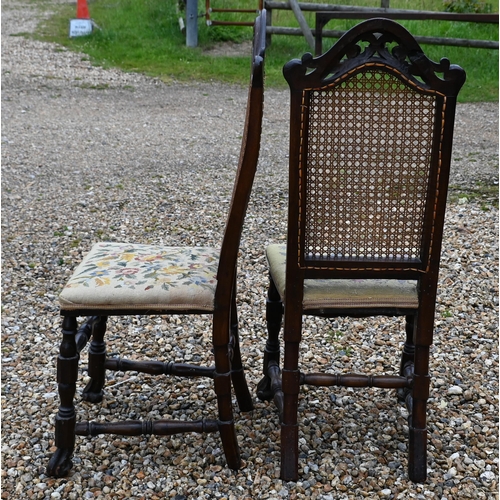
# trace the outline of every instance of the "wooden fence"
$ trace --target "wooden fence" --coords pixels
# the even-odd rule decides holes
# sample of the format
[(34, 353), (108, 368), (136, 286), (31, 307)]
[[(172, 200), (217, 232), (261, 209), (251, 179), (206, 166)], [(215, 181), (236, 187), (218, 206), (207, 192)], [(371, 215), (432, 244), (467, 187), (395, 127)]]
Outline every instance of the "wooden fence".
[(241, 8), (243, 9), (232, 8), (212, 7), (212, 0), (205, 0), (205, 14), (206, 24), (210, 26), (222, 25), (241, 26), (254, 26), (255, 19), (250, 16), (249, 21), (226, 21), (214, 20), (210, 17), (212, 13), (240, 13), (255, 14), (263, 8), (263, 0), (257, 0), (255, 8)]
[[(454, 13), (442, 12), (392, 9), (388, 8), (357, 7), (342, 5), (335, 5), (308, 3), (301, 3), (293, 2), (299, 6), (301, 11), (311, 11), (316, 13), (316, 24), (309, 34), (314, 36), (314, 48), (316, 55), (322, 54), (322, 37), (339, 38), (346, 31), (334, 30), (325, 30), (324, 26), (332, 19), (366, 19), (374, 17), (383, 17), (392, 19), (411, 20), (427, 20), (431, 19), (464, 22), (491, 23), (498, 24), (499, 16), (495, 14)], [(271, 44), (271, 36), (275, 34), (299, 36), (307, 36), (304, 32), (304, 26), (297, 28), (272, 26), (272, 10), (292, 10), (291, 2), (264, 1), (264, 5), (267, 11), (267, 44)], [(417, 37), (418, 43), (494, 49), (499, 49), (499, 42), (488, 40), (479, 40), (433, 37)]]

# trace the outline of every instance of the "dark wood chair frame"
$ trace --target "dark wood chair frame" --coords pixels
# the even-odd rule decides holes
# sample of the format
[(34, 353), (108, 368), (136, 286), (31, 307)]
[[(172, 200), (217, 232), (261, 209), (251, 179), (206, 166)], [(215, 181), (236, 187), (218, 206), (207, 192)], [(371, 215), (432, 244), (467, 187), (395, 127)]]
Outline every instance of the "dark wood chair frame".
[[(267, 304), (267, 320), (268, 338), (265, 351), (263, 377), (258, 386), (258, 397), (262, 400), (274, 400), (281, 418), (281, 479), (294, 481), (298, 480), (298, 408), (300, 385), (395, 388), (400, 400), (406, 402), (409, 413), (409, 477), (414, 483), (426, 480), (427, 448), (426, 413), (430, 387), (429, 362), (429, 349), (432, 343), (440, 256), (451, 155), (456, 97), (465, 80), (465, 71), (443, 58), (438, 64), (427, 58), (415, 40), (406, 29), (393, 21), (379, 18), (363, 22), (350, 30), (326, 53), (316, 58), (309, 54), (286, 64), (283, 71), (291, 91), (288, 235), (286, 249), (286, 284), (282, 297), (271, 275)], [(432, 139), (427, 189), (420, 232), (420, 254), (413, 258), (396, 258), (368, 256), (311, 255), (304, 241), (309, 209), (307, 187), (309, 171), (308, 142), (310, 135), (311, 100), (313, 93), (327, 93), (367, 72), (393, 76), (412, 92), (431, 97), (434, 103), (434, 125), (429, 127)], [(406, 317), (406, 337), (398, 375), (384, 375), (304, 373), (299, 370), (299, 350), (302, 334), (302, 315), (310, 315), (330, 318), (343, 316), (366, 317), (381, 315)], [(334, 307), (303, 310), (304, 279), (380, 279), (417, 280), (418, 307), (405, 308), (383, 307), (344, 308)], [(279, 334), (284, 313), (284, 363), (281, 371)], [(330, 230), (317, 221), (318, 232)], [(329, 194), (341, 197), (345, 194), (334, 189)]]
[[(220, 432), (228, 467), (235, 470), (241, 467), (240, 454), (234, 425), (231, 384), (233, 385), (240, 410), (245, 412), (253, 410), (253, 402), (246, 382), (240, 353), (236, 299), (237, 260), (242, 229), (259, 157), (263, 108), (265, 37), (266, 14), (264, 10), (257, 18), (254, 27), (254, 38), (250, 81), (245, 124), (239, 162), (230, 209), (220, 252), (212, 325), (213, 350), (215, 366), (205, 367), (188, 364), (156, 361), (132, 361), (107, 357), (105, 342), (106, 323), (109, 316), (135, 315), (208, 314), (204, 311), (162, 309), (158, 310), (60, 310), (63, 317), (60, 351), (57, 361), (57, 377), (60, 405), (55, 421), (55, 444), (57, 448), (50, 461), (46, 471), (49, 476), (61, 477), (67, 475), (71, 468), (76, 435), (93, 436), (100, 434), (137, 435), (169, 435), (191, 432)], [(88, 372), (91, 379), (83, 392), (83, 400), (95, 403), (102, 401), (106, 370), (133, 371), (155, 375), (170, 375), (182, 377), (206, 377), (213, 380), (218, 406), (218, 419), (204, 419), (197, 421), (164, 420), (146, 421), (137, 420), (105, 423), (77, 422), (74, 400), (78, 375), (79, 354), (90, 339)], [(80, 328), (77, 323), (77, 317), (89, 317)]]

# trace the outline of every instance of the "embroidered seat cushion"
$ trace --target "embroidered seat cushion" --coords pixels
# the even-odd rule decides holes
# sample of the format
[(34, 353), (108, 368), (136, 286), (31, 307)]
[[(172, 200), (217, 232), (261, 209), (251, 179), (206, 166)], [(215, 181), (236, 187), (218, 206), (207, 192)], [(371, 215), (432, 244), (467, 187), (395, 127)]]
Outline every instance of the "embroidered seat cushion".
[(77, 268), (59, 296), (59, 300), (62, 310), (90, 309), (153, 310), (213, 311), (219, 258), (219, 249), (203, 247), (172, 247), (152, 245), (103, 242), (95, 245)]
[[(417, 282), (406, 280), (372, 279), (307, 279), (304, 283), (304, 293), (303, 304), (304, 310), (335, 308), (349, 309), (370, 307), (377, 308), (418, 308)], [(268, 246), (266, 252), (270, 270), (273, 280), (281, 296), (284, 297), (285, 285), (286, 255), (286, 245), (273, 244)]]

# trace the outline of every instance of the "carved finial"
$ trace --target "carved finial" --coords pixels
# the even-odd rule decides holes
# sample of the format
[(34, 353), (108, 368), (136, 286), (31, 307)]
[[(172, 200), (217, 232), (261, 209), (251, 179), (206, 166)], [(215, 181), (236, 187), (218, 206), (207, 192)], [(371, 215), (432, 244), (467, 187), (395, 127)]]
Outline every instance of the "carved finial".
[(302, 63), (309, 66), (311, 61), (312, 61), (313, 57), (313, 55), (312, 54), (308, 52), (303, 55), (301, 59)]
[(444, 57), (440, 59), (440, 65), (442, 68), (444, 73), (450, 69), (450, 60), (447, 58)]

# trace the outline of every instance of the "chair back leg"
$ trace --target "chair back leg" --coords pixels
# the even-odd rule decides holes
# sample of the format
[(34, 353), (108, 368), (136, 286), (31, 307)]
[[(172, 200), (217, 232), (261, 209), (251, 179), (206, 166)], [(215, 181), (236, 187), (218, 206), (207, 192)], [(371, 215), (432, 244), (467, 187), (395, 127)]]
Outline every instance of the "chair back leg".
[[(217, 399), (219, 418), (218, 426), (224, 451), (226, 458), (228, 467), (234, 470), (241, 468), (241, 460), (233, 416), (231, 392), (231, 371), (223, 374), (217, 373), (214, 380), (215, 388)], [(217, 356), (223, 355), (224, 349), (216, 349), (216, 366), (217, 364)], [(226, 351), (226, 360), (229, 355), (229, 348)]]
[(231, 366), (231, 377), (233, 386), (239, 409), (243, 412), (248, 412), (253, 410), (253, 405), (252, 398), (246, 380), (241, 356), (239, 336), (238, 319), (236, 301), (236, 296), (233, 294), (231, 310), (231, 357), (232, 361)]
[[(283, 410), (281, 429), (282, 454), (281, 473), (281, 479), (287, 481), (297, 481), (298, 477), (298, 402), (300, 386), (300, 373), (298, 368), (299, 360), (299, 341), (290, 341), (287, 337), (286, 327), (285, 330), (284, 353), (284, 364), (282, 372)], [(298, 319), (302, 319), (299, 311)]]
[[(264, 376), (259, 382), (257, 388), (257, 396), (262, 401), (271, 401), (275, 395), (275, 390), (273, 390), (272, 378), (270, 375), (270, 364), (274, 365), (275, 371), (279, 372), (280, 358), (280, 344), (279, 335), (281, 327), (283, 314), (283, 304), (276, 287), (271, 276), (266, 303), (266, 314), (267, 332), (268, 336), (264, 352), (263, 372)], [(281, 390), (281, 384), (279, 381), (279, 387)]]
[[(430, 386), (429, 363), (429, 346), (416, 344), (413, 369), (413, 387), (411, 393), (411, 401), (409, 405), (410, 414), (409, 419), (409, 476), (412, 481), (417, 482), (421, 482), (425, 481), (427, 474), (427, 429), (426, 425), (427, 403), (429, 396)], [(417, 333), (417, 340), (419, 336)]]

